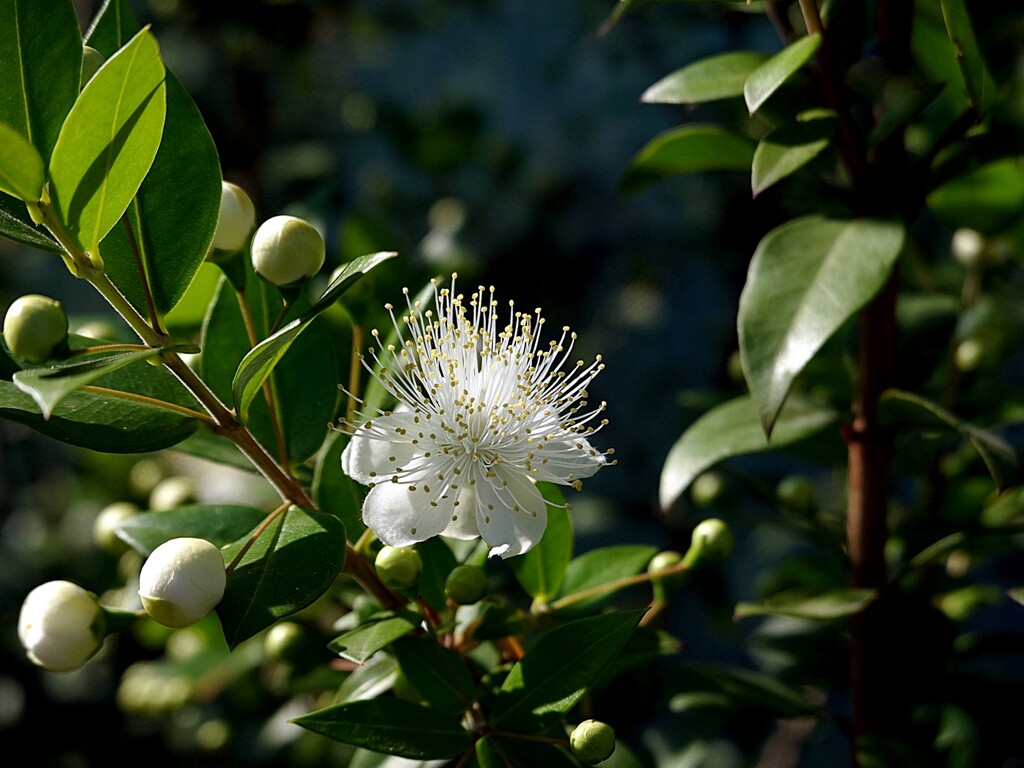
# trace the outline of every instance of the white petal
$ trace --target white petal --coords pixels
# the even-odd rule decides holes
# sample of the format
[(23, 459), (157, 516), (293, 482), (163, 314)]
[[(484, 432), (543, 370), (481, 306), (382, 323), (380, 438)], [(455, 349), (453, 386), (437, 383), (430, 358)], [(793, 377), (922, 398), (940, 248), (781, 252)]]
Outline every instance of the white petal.
[(448, 537), (463, 540), (469, 540), (481, 537), (476, 520), (476, 496), (471, 487), (463, 487), (458, 498), (458, 502), (452, 510), (452, 519), (441, 535)]
[(531, 462), (532, 476), (535, 480), (552, 482), (567, 485), (578, 479), (584, 479), (592, 476), (607, 463), (605, 456), (592, 447), (586, 439), (581, 437), (571, 438), (564, 440), (546, 442), (543, 448), (535, 451), (535, 457)]
[(547, 515), (546, 503), (537, 488), (523, 472), (503, 465), (494, 465), (494, 478), (484, 478), (482, 472), (478, 472), (475, 487), (477, 499), (477, 522), (482, 538), (492, 547), (490, 556), (506, 558), (524, 553), (538, 543), (546, 527)]
[(362, 484), (377, 483), (389, 480), (395, 466), (403, 467), (415, 456), (417, 449), (403, 432), (413, 428), (413, 413), (391, 413), (390, 415), (376, 417), (357, 429), (342, 453), (341, 466), (346, 475)]
[(412, 485), (386, 482), (372, 487), (364, 501), (362, 515), (363, 521), (385, 544), (396, 547), (407, 546), (426, 540), (443, 532), (451, 521), (454, 499), (450, 494), (439, 498), (436, 489), (432, 490), (421, 484)]

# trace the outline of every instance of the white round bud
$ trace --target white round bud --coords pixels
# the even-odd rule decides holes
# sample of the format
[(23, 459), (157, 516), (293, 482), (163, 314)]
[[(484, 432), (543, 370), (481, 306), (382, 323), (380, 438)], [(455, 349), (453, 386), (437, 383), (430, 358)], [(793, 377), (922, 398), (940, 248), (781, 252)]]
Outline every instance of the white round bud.
[(36, 587), (26, 597), (19, 616), (18, 636), (32, 662), (51, 671), (64, 672), (76, 669), (95, 654), (101, 646), (104, 635), (105, 617), (95, 596), (77, 585), (67, 581), (51, 581)]
[(196, 538), (175, 538), (157, 547), (143, 565), (139, 579), (139, 592), (143, 606), (150, 617), (162, 625), (173, 628), (189, 626), (208, 614), (222, 599), (226, 584), (225, 566), (219, 549), (207, 540)]
[(975, 230), (961, 227), (954, 232), (951, 243), (951, 250), (954, 257), (964, 268), (979, 264), (985, 247), (985, 240), (981, 233)]
[(252, 200), (242, 188), (230, 182), (222, 181), (222, 192), (219, 212), (212, 247), (218, 250), (236, 252), (242, 249), (246, 244), (255, 224), (256, 214)]
[(264, 280), (281, 287), (294, 285), (306, 281), (320, 270), (325, 260), (325, 244), (319, 232), (306, 220), (293, 216), (281, 215), (267, 220), (256, 230), (251, 247), (253, 269)]

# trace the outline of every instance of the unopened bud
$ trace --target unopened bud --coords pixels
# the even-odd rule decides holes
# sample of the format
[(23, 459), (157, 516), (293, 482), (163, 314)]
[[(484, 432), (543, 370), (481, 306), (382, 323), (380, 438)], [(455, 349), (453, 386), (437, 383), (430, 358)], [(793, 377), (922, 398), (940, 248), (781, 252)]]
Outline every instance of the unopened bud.
[(405, 589), (415, 585), (422, 569), (422, 562), (418, 553), (410, 547), (398, 547), (384, 546), (375, 558), (375, 567), (378, 575), (387, 586), (398, 589)]
[(486, 574), (481, 568), (471, 565), (459, 565), (450, 572), (445, 583), (445, 593), (448, 599), (458, 605), (471, 605), (477, 603), (486, 596), (489, 590), (489, 582)]
[(726, 559), (732, 553), (734, 546), (733, 536), (728, 526), (720, 519), (710, 518), (703, 521), (696, 526), (692, 534), (690, 547), (684, 559), (690, 566), (707, 565), (718, 563)]
[(93, 525), (93, 540), (100, 549), (109, 554), (118, 555), (127, 550), (128, 546), (117, 534), (117, 527), (127, 519), (140, 513), (140, 509), (136, 505), (129, 502), (115, 502), (103, 508), (97, 516)]
[(248, 194), (239, 186), (227, 181), (222, 181), (222, 191), (217, 223), (211, 248), (231, 254), (244, 248), (255, 225), (256, 215), (254, 204)]
[(35, 294), (20, 296), (10, 305), (4, 318), (3, 329), (4, 338), (11, 353), (15, 357), (28, 363), (37, 364), (63, 355), (67, 352), (68, 319), (62, 304), (52, 298)]
[(609, 725), (603, 722), (591, 719), (580, 723), (572, 732), (570, 736), (570, 745), (574, 756), (583, 763), (587, 765), (595, 765), (608, 759), (615, 750), (615, 732)]
[(306, 220), (292, 216), (281, 215), (272, 218), (261, 224), (253, 238), (251, 249), (253, 268), (261, 278), (274, 285), (281, 287), (293, 286), (306, 281), (319, 271), (325, 261), (325, 244), (319, 232)]
[(980, 265), (985, 245), (985, 240), (982, 234), (975, 230), (961, 227), (954, 232), (951, 243), (951, 250), (954, 257), (963, 267), (970, 267)]
[(77, 585), (67, 581), (51, 581), (35, 588), (26, 597), (19, 616), (18, 636), (32, 662), (50, 671), (63, 672), (77, 669), (99, 650), (105, 633), (105, 616), (95, 596)]
[(222, 599), (226, 584), (225, 566), (219, 549), (207, 540), (196, 538), (175, 538), (157, 547), (143, 565), (139, 579), (139, 593), (146, 612), (158, 623), (174, 628), (189, 626), (208, 614)]

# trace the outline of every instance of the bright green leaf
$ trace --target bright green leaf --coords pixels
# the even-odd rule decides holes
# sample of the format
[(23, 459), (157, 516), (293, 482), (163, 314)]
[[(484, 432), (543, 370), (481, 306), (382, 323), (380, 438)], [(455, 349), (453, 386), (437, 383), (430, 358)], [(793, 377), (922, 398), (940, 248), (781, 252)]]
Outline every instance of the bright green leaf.
[(802, 68), (819, 47), (821, 42), (820, 36), (815, 34), (804, 37), (791, 44), (757, 68), (748, 76), (743, 89), (745, 100), (750, 114), (754, 114), (767, 100), (774, 93), (797, 72)]
[(392, 655), (381, 654), (368, 659), (349, 673), (338, 689), (336, 699), (338, 704), (353, 701), (374, 699), (392, 689), (398, 674), (398, 664)]
[(408, 634), (420, 625), (421, 621), (415, 614), (403, 612), (392, 616), (372, 620), (336, 638), (327, 645), (330, 650), (351, 661), (362, 664), (379, 651), (398, 639)]
[(687, 65), (655, 83), (642, 95), (642, 101), (648, 103), (693, 104), (740, 96), (744, 94), (744, 84), (749, 75), (768, 59), (767, 55), (759, 52), (737, 51), (712, 56)]
[[(650, 560), (657, 553), (657, 548), (649, 545), (615, 545), (592, 550), (573, 559), (568, 565), (559, 595), (559, 599), (569, 598), (579, 593), (636, 575), (645, 568)], [(614, 594), (614, 589), (571, 604), (574, 610), (589, 610), (602, 603)]]
[(35, 147), (17, 131), (5, 123), (0, 123), (0, 190), (17, 198), (29, 202), (36, 202), (40, 200), (44, 181), (43, 161)]
[(968, 100), (982, 114), (986, 113), (996, 96), (996, 86), (986, 64), (975, 35), (965, 0), (941, 0), (940, 4), (948, 36), (955, 50), (955, 57), (962, 75)]
[(737, 619), (760, 615), (774, 615), (819, 620), (827, 620), (845, 618), (860, 612), (877, 598), (874, 590), (853, 588), (836, 590), (819, 594), (809, 594), (803, 590), (793, 590), (782, 593), (759, 603), (749, 602), (741, 602), (736, 605), (733, 616)]
[(525, 554), (508, 560), (514, 575), (525, 591), (538, 601), (547, 602), (558, 592), (573, 552), (573, 528), (560, 488), (549, 483), (543, 483), (537, 485), (549, 505), (547, 524), (540, 542)]
[(342, 743), (416, 760), (425, 760), (449, 758), (472, 746), (472, 737), (460, 724), (458, 718), (447, 713), (396, 698), (379, 698), (374, 700), (350, 702), (326, 708), (292, 720), (296, 724)]
[(768, 233), (760, 243), (752, 259), (739, 305), (738, 326), (742, 365), (766, 433), (770, 434), (780, 409), (796, 377), (828, 339), (884, 286), (903, 247), (904, 227), (898, 222), (872, 219), (838, 220), (809, 215), (789, 222)]
[(475, 683), (463, 657), (454, 651), (441, 645), (436, 638), (406, 636), (392, 643), (391, 648), (405, 677), (429, 705), (439, 710), (457, 713), (465, 712), (473, 702)]
[(217, 504), (193, 504), (170, 510), (138, 514), (122, 522), (117, 528), (117, 535), (142, 555), (147, 556), (159, 545), (171, 539), (181, 537), (197, 537), (211, 542), (218, 546), (224, 546), (235, 541), (257, 526), (266, 516), (266, 511), (239, 505)]
[(679, 498), (699, 475), (723, 459), (785, 447), (816, 434), (826, 427), (836, 422), (838, 415), (832, 410), (802, 398), (789, 397), (775, 423), (770, 443), (765, 436), (754, 401), (748, 396), (741, 396), (711, 409), (690, 426), (671, 448), (662, 470), (659, 491), (660, 506), (666, 510)]
[[(279, 620), (308, 606), (328, 589), (344, 566), (346, 551), (346, 538), (343, 524), (332, 516), (292, 506), (263, 530), (228, 577), (224, 598), (217, 608), (229, 646), (233, 647)], [(227, 561), (231, 561), (251, 538), (246, 536), (223, 550)]]
[(990, 235), (999, 233), (1021, 217), (1024, 206), (1024, 156), (1004, 158), (984, 164), (952, 179), (931, 192), (927, 198), (928, 207), (943, 224), (952, 229), (964, 227), (974, 229)]
[(654, 182), (676, 175), (715, 170), (749, 170), (753, 158), (755, 143), (743, 135), (714, 126), (700, 125), (688, 125), (664, 132), (647, 144), (633, 160), (620, 182), (621, 189), (627, 193), (639, 191)]
[(829, 144), (834, 132), (835, 119), (827, 117), (821, 117), (784, 126), (771, 132), (760, 141), (753, 155), (751, 187), (755, 197), (774, 184), (798, 170), (819, 155)]

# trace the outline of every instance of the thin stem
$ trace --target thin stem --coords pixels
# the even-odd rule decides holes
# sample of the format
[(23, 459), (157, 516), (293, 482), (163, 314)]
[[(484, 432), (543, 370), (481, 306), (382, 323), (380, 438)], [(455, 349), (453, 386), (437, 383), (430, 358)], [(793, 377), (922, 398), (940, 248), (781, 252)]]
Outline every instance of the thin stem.
[(346, 423), (351, 425), (355, 423), (356, 410), (359, 396), (360, 375), (361, 371), (362, 327), (356, 323), (352, 325), (352, 346), (348, 385), (348, 398), (346, 410)]
[(130, 400), (177, 413), (203, 422), (215, 427), (216, 423), (209, 415), (169, 402), (134, 393), (91, 385), (80, 387), (82, 391)]
[(91, 346), (72, 350), (66, 356), (71, 357), (80, 356), (102, 352), (121, 351), (146, 351), (152, 348), (142, 344), (116, 343)]
[(226, 568), (226, 572), (229, 576), (241, 561), (249, 550), (275, 519), (292, 506), (289, 501), (285, 501), (271, 512), (260, 524)]
[(510, 738), (565, 746), (569, 746), (569, 740), (564, 738), (559, 738), (543, 736), (538, 734), (530, 734), (500, 731), (495, 731), (492, 733), (496, 736), (500, 735)]
[(152, 329), (159, 334), (163, 333), (159, 320), (159, 315), (156, 308), (147, 271), (144, 264), (139, 246), (126, 211), (121, 220), (125, 228), (145, 299)]
[(599, 597), (632, 586), (662, 580), (690, 570), (692, 565), (684, 560), (684, 561), (654, 573), (644, 573), (629, 577), (619, 579), (595, 586), (572, 594), (555, 601), (547, 606), (547, 611), (556, 611), (572, 605), (595, 597)]
[(282, 322), (291, 308), (292, 304), (287, 300), (282, 300), (282, 306), (268, 332), (268, 336), (274, 334), (279, 328)]

